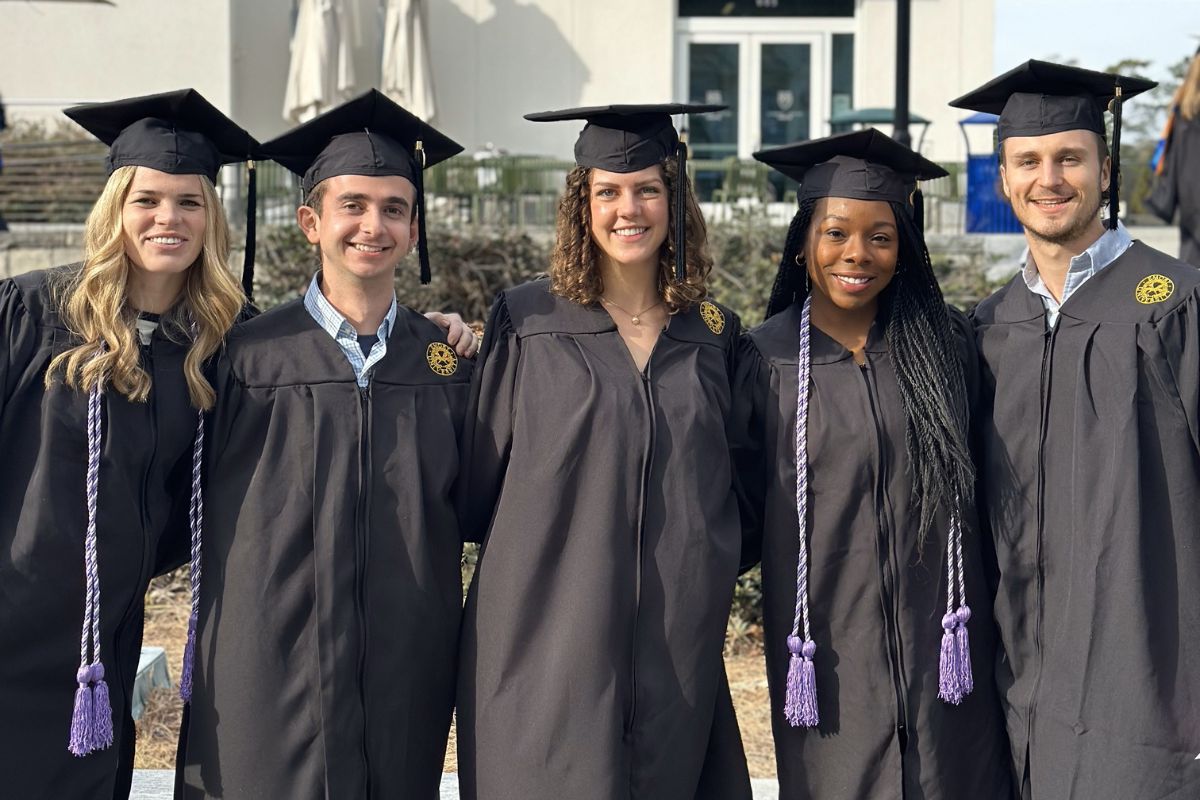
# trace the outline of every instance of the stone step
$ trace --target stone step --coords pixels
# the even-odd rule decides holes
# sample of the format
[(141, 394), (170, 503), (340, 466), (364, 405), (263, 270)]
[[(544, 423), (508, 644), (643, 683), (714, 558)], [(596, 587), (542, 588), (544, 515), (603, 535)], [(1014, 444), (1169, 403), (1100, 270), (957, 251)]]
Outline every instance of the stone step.
[(170, 677), (165, 651), (162, 647), (142, 646), (140, 655), (131, 702), (131, 713), (134, 721), (140, 718), (151, 690), (157, 688), (171, 688), (173, 684)]

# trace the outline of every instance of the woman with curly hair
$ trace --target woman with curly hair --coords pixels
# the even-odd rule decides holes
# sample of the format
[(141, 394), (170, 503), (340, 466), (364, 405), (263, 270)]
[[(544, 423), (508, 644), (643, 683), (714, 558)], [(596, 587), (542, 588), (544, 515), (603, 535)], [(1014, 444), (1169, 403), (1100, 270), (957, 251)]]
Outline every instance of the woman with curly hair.
[(731, 369), (741, 324), (732, 313), (706, 298), (711, 262), (705, 247), (705, 226), (684, 169), (684, 150), (669, 115), (716, 110), (713, 106), (604, 106), (528, 116), (535, 121), (586, 119), (560, 205), (550, 276), (500, 293), (492, 309), (472, 389), (462, 473), (464, 532), (484, 544), (465, 610), (458, 697), (458, 755), (463, 798), (581, 798), (679, 800), (749, 798), (749, 781), (722, 664), (723, 641), (740, 554), (740, 529), (725, 426), (732, 406)]
[(746, 398), (748, 444), (735, 458), (746, 499), (748, 563), (761, 557), (767, 669), (781, 798), (1009, 798), (1006, 742), (992, 675), (995, 648), (989, 588), (983, 580), (983, 558), (972, 511), (974, 473), (966, 433), (975, 356), (967, 322), (943, 302), (921, 231), (917, 181), (945, 176), (945, 171), (877, 131), (869, 130), (758, 152), (755, 157), (800, 182), (799, 199), (763, 324), (746, 334), (738, 361), (738, 388)]
[(0, 449), (6, 462), (0, 487), (0, 653), (0, 765), (5, 795), (29, 800), (127, 797), (132, 775), (134, 735), (130, 703), (141, 643), (144, 595), (151, 577), (198, 554), (203, 416), (216, 399), (204, 368), (241, 312), (246, 298), (228, 268), (229, 229), (213, 184), (219, 165), (245, 159), (257, 143), (192, 90), (68, 109), (66, 114), (110, 145), (108, 180), (85, 225), (85, 261), (0, 282)]

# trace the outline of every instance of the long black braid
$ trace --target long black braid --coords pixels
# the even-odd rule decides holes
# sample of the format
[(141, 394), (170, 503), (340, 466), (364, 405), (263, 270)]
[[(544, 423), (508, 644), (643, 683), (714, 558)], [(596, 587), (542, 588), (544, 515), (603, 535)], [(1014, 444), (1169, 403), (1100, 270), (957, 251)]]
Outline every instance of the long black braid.
[[(906, 443), (913, 483), (913, 495), (919, 509), (919, 541), (922, 545), (939, 507), (954, 512), (973, 498), (974, 469), (967, 445), (967, 391), (949, 316), (922, 234), (905, 206), (890, 202), (900, 235), (896, 274), (880, 299), (880, 311), (887, 316), (885, 335), (895, 370), (906, 417)], [(768, 303), (767, 318), (797, 303), (803, 303), (809, 291), (804, 251), (817, 199), (803, 200), (790, 225), (781, 261)]]

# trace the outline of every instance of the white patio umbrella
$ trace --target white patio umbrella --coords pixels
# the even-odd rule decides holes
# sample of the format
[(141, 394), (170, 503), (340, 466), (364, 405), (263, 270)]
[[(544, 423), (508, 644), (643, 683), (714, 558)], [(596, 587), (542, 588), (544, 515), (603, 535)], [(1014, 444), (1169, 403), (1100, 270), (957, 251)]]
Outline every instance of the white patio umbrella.
[(304, 122), (353, 96), (356, 90), (354, 52), (359, 32), (356, 0), (299, 0), (296, 20), (290, 47), (291, 53), (283, 111), (284, 118), (295, 123)]
[(416, 116), (427, 122), (432, 122), (436, 112), (429, 50), (424, 28), (423, 0), (386, 0), (386, 7), (381, 75), (381, 90)]

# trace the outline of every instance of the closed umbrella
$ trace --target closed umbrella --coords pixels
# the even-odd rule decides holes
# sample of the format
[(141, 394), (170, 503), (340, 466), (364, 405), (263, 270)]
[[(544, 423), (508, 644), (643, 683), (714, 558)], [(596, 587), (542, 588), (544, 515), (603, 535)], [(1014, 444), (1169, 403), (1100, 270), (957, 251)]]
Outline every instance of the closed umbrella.
[(358, 31), (357, 6), (355, 0), (299, 0), (295, 25), (291, 42), (291, 55), (283, 111), (284, 118), (295, 123), (304, 122), (353, 96), (356, 92), (354, 53)]
[(424, 29), (423, 0), (387, 0), (384, 28), (384, 39), (381, 78), (381, 90), (414, 115), (427, 122), (432, 122), (436, 112), (428, 43)]

